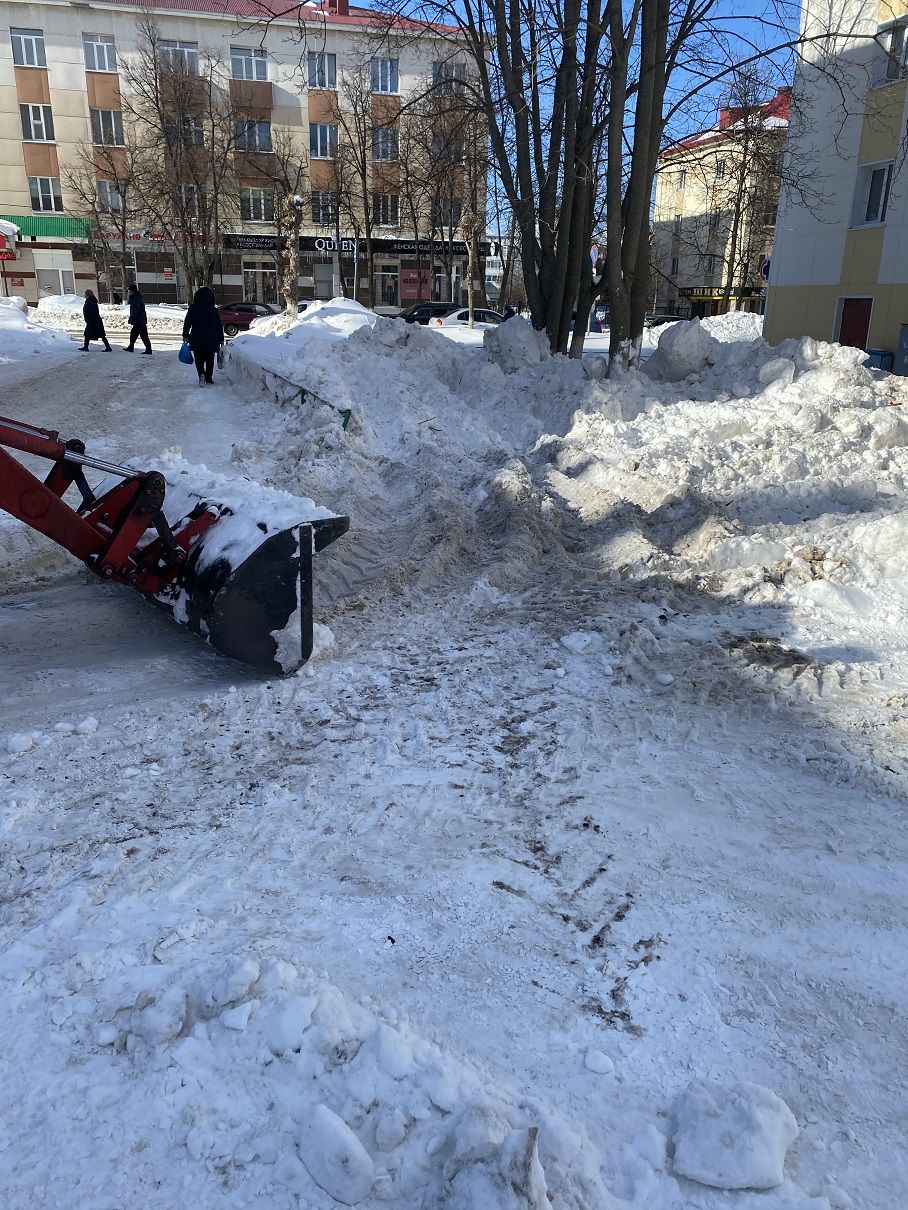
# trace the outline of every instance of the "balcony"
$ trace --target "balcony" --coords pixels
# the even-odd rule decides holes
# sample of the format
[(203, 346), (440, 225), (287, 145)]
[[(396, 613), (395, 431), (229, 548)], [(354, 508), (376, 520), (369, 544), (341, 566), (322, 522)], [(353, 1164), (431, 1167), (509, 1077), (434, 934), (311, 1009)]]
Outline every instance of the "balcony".
[(254, 116), (260, 112), (269, 114), (273, 106), (273, 86), (271, 81), (255, 81), (230, 78), (230, 95), (233, 106), (239, 111)]

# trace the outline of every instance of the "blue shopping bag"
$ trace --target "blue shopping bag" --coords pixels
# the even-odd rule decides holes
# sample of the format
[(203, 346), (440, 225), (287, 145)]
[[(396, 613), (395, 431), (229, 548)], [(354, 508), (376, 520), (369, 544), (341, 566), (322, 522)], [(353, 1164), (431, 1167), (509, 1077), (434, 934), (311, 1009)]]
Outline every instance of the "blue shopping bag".
[(193, 364), (193, 355), (190, 346), (188, 342), (183, 342), (178, 355), (180, 361), (185, 364)]

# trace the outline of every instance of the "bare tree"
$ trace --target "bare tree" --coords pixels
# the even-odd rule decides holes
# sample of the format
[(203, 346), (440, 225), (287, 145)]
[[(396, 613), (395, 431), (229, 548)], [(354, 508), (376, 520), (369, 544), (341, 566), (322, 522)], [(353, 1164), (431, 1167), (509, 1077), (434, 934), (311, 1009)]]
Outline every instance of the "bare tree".
[(112, 226), (116, 231), (119, 253), (117, 266), (123, 297), (125, 297), (129, 267), (128, 232), (136, 201), (134, 186), (136, 181), (135, 147), (128, 129), (122, 146), (84, 142), (77, 145), (72, 160), (62, 169), (68, 197), (75, 197), (78, 215), (89, 220), (97, 254), (100, 258), (106, 275), (112, 301), (114, 278), (108, 232)]
[(220, 252), (220, 237), (225, 225), (238, 214), (238, 197), (234, 158), (239, 130), (243, 148), (256, 147), (265, 124), (244, 119), (234, 106), (225, 67), (217, 55), (198, 50), (190, 52), (163, 41), (153, 17), (144, 14), (137, 22), (137, 53), (122, 63), (123, 106), (135, 132), (134, 188), (144, 212), (153, 218), (176, 250), (190, 293), (200, 286), (210, 284)]
[[(433, 152), (436, 112), (434, 103), (422, 87), (418, 87), (412, 94), (402, 99), (399, 129), (399, 159), (400, 205), (408, 227), (413, 234), (416, 245), (417, 301), (424, 301), (422, 243), (427, 240), (433, 248), (432, 203), (434, 187), (434, 171)], [(430, 251), (429, 270), (430, 275), (434, 258)]]
[(336, 90), (328, 94), (327, 107), (331, 124), (337, 129), (337, 142), (334, 158), (334, 180), (338, 197), (338, 212), (357, 236), (364, 241), (368, 288), (368, 306), (374, 305), (374, 219), (373, 194), (376, 182), (373, 170), (373, 132), (376, 125), (373, 111), (370, 67), (368, 63), (353, 62), (338, 73)]
[(299, 242), (306, 209), (312, 205), (309, 190), (308, 155), (293, 129), (280, 128), (272, 134), (270, 153), (249, 157), (244, 177), (250, 182), (247, 188), (257, 187), (266, 190), (262, 209), (255, 214), (245, 209), (245, 196), (240, 184), (241, 216), (245, 221), (270, 219), (275, 225), (277, 236), (276, 262), (279, 288), (284, 298), (287, 314), (292, 317), (298, 314), (299, 292)]

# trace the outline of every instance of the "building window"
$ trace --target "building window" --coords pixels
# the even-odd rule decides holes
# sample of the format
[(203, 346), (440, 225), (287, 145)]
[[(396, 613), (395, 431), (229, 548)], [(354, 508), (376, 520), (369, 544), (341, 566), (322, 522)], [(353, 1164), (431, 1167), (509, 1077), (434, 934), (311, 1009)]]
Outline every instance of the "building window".
[(433, 133), (430, 153), (433, 164), (445, 164), (452, 166), (462, 161), (465, 153), (465, 140), (463, 134), (453, 135), (447, 132), (437, 130)]
[(893, 160), (882, 164), (860, 166), (858, 169), (854, 202), (852, 214), (852, 226), (884, 223), (886, 216), (894, 165)]
[(432, 219), (433, 227), (437, 228), (441, 227), (454, 228), (459, 225), (461, 216), (462, 203), (460, 198), (446, 197), (437, 197), (432, 199)]
[(102, 180), (98, 180), (98, 198), (99, 210), (106, 214), (114, 214), (122, 212), (124, 208), (123, 198), (113, 182)]
[(91, 109), (90, 114), (93, 145), (99, 146), (124, 146), (122, 119), (122, 112), (117, 110), (112, 111), (95, 109)]
[(715, 273), (716, 259), (715, 255), (708, 255), (705, 259), (705, 276), (712, 277)]
[(199, 52), (197, 43), (172, 40), (161, 40), (157, 42), (158, 62), (162, 70), (174, 75), (199, 76)]
[(234, 79), (250, 81), (264, 81), (268, 80), (267, 65), (267, 58), (265, 50), (261, 48), (252, 49), (232, 46), (230, 50), (231, 58), (231, 72)]
[(334, 89), (336, 85), (336, 55), (323, 52), (308, 52), (308, 85), (310, 89)]
[(680, 236), (682, 228), (682, 216), (679, 214), (675, 214), (673, 222), (673, 235)]
[(454, 96), (463, 92), (466, 70), (465, 63), (446, 61), (444, 62), (434, 62), (432, 66), (433, 80), (433, 92), (439, 96)]
[(248, 187), (242, 187), (240, 191), (241, 213), (241, 219), (246, 222), (274, 222), (274, 210), (273, 195), (271, 191), (262, 188)]
[(709, 229), (716, 232), (719, 228), (721, 219), (721, 210), (713, 210), (709, 217)]
[(113, 35), (83, 34), (83, 42), (85, 66), (86, 70), (102, 72), (116, 73), (118, 69), (115, 41)]
[(336, 224), (338, 208), (338, 196), (336, 192), (328, 191), (314, 191), (311, 196), (312, 204), (312, 223), (317, 226), (327, 226)]
[(29, 177), (29, 188), (31, 197), (32, 211), (37, 212), (55, 211), (62, 212), (63, 208), (62, 197), (59, 178)]
[(719, 181), (724, 180), (726, 169), (726, 161), (723, 159), (716, 162), (716, 180)]
[(679, 271), (679, 259), (677, 256), (671, 258), (670, 267), (670, 276), (676, 276)]
[(336, 158), (337, 144), (337, 126), (324, 124), (310, 124), (310, 157), (315, 158), (332, 160)]
[(678, 171), (677, 176), (677, 189), (682, 190), (686, 187), (686, 170), (683, 169)]
[(376, 226), (389, 227), (399, 227), (399, 195), (387, 193), (373, 193), (373, 221)]
[(762, 221), (764, 226), (774, 226), (777, 219), (777, 206), (772, 206), (767, 208), (764, 212)]
[(886, 81), (901, 79), (906, 73), (906, 65), (908, 65), (908, 42), (905, 25), (897, 25), (891, 29), (886, 48), (887, 54)]
[(399, 92), (398, 59), (371, 59), (372, 93), (396, 94)]
[(235, 145), (237, 150), (242, 152), (263, 153), (268, 153), (272, 151), (271, 132), (271, 125), (269, 121), (245, 120), (235, 123)]
[(199, 218), (200, 208), (204, 207), (205, 199), (205, 191), (204, 187), (183, 184), (181, 188), (181, 198), (185, 218)]
[(45, 45), (43, 31), (39, 29), (10, 28), (10, 35), (14, 65), (29, 67), (46, 67)]
[(164, 125), (165, 138), (169, 148), (174, 149), (179, 145), (186, 147), (204, 147), (204, 131), (201, 119), (197, 117), (183, 118), (179, 124), (173, 116), (165, 118)]
[(372, 130), (372, 160), (380, 162), (393, 162), (399, 159), (398, 147), (398, 129), (391, 127), (377, 127)]
[(39, 105), (23, 104), (19, 106), (24, 141), (47, 142), (53, 142), (55, 138), (51, 106), (47, 105)]

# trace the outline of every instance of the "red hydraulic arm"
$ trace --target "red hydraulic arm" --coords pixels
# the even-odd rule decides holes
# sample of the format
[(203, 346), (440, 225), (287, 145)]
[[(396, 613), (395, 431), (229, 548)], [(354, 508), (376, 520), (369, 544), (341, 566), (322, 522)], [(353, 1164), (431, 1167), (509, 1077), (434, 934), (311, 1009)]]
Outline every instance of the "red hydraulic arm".
[[(59, 433), (0, 416), (0, 507), (71, 552), (102, 578), (131, 585), (144, 592), (158, 593), (179, 575), (190, 541), (216, 521), (215, 515), (204, 510), (181, 527), (178, 537), (171, 530), (162, 512), (167, 482), (158, 471), (141, 472), (86, 455), (84, 443), (78, 440), (61, 441)], [(122, 482), (97, 499), (85, 479), (84, 465), (121, 477)], [(53, 462), (51, 470), (42, 482), (3, 446)], [(75, 484), (83, 499), (79, 509), (72, 508), (62, 497)], [(149, 529), (157, 534), (139, 546)]]

